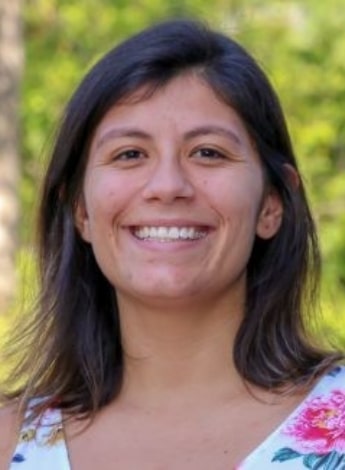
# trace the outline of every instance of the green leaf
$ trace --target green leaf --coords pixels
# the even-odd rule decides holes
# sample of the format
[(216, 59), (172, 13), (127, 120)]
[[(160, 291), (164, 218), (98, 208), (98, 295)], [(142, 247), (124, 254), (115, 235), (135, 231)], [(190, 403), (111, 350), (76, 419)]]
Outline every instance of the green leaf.
[[(344, 454), (341, 454), (335, 451), (333, 451), (328, 454), (328, 458), (327, 462), (325, 462), (324, 470), (340, 470), (340, 465), (340, 464), (344, 462), (345, 457)], [(344, 466), (341, 467), (342, 468), (344, 468)]]
[(311, 454), (306, 454), (303, 459), (303, 464), (308, 468), (313, 470), (320, 469), (320, 460), (324, 457), (314, 453), (309, 453)]
[(282, 462), (300, 457), (302, 454), (290, 448), (282, 448), (276, 452), (272, 460), (272, 462)]
[(340, 470), (339, 466), (344, 460), (344, 455), (339, 453), (335, 451), (330, 452), (322, 455), (313, 453), (308, 454), (304, 456), (303, 460), (303, 464), (308, 468), (315, 470)]

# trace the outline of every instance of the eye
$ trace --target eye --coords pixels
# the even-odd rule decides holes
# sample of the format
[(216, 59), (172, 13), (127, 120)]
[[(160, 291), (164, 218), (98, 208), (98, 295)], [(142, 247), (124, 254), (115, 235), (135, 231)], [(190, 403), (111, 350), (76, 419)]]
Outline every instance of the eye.
[(203, 159), (213, 160), (217, 160), (226, 159), (226, 158), (225, 154), (216, 149), (207, 147), (203, 147), (205, 148), (199, 148), (192, 154)]
[(127, 149), (129, 150), (122, 151), (118, 153), (113, 156), (113, 160), (118, 161), (135, 161), (140, 159), (144, 157), (144, 153), (140, 151), (135, 149)]

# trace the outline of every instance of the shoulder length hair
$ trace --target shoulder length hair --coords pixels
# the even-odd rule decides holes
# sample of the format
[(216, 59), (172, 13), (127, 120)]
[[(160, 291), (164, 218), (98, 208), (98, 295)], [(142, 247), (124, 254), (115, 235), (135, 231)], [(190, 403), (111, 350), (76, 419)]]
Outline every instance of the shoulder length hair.
[(314, 306), (319, 278), (320, 259), (314, 224), (301, 179), (297, 189), (292, 183), (287, 170), (289, 164), (298, 174), (298, 168), (279, 101), (267, 78), (253, 58), (235, 41), (195, 21), (173, 20), (158, 24), (134, 36), (108, 52), (86, 75), (67, 106), (56, 140), (44, 182), (39, 215), (39, 255), (41, 294), (29, 331), (30, 345), (14, 377), (25, 377), (26, 385), (13, 394), (23, 394), (25, 403), (33, 396), (49, 397), (44, 406), (61, 406), (71, 413), (91, 414), (115, 398), (120, 389), (123, 375), (123, 356), (115, 290), (98, 268), (90, 246), (81, 239), (74, 222), (74, 212), (81, 189), (91, 139), (97, 125), (110, 108), (145, 85), (145, 99), (179, 74), (193, 72), (208, 84), (220, 98), (238, 113), (255, 144), (268, 181), (279, 192), (284, 208), (282, 225), (278, 233), (270, 240), (256, 239), (248, 266), (245, 314), (236, 338), (233, 355), (238, 372), (248, 382), (267, 389), (278, 390), (287, 386), (300, 386), (311, 380), (335, 361), (338, 355), (324, 352), (313, 345), (308, 337), (306, 325), (306, 309)]

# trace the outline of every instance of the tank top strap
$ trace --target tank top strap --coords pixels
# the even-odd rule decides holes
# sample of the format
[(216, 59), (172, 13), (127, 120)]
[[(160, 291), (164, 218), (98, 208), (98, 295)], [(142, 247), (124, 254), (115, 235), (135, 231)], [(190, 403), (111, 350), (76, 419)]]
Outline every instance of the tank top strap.
[[(71, 470), (65, 438), (62, 420), (62, 415), (60, 409), (47, 409), (35, 419), (28, 423), (24, 422), (20, 431), (17, 444), (12, 459), (9, 470)], [(27, 418), (30, 412), (30, 408), (38, 400), (32, 400), (26, 413)]]

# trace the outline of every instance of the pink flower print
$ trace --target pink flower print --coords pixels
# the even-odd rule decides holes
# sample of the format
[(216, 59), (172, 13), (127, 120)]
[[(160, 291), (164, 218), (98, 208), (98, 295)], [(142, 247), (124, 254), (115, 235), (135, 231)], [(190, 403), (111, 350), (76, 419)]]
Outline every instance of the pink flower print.
[(295, 449), (301, 452), (312, 452), (318, 454), (324, 454), (331, 451), (345, 452), (345, 392), (338, 390), (334, 390), (328, 395), (314, 398), (307, 401), (300, 412), (292, 418), (284, 430), (284, 434), (293, 437), (295, 441)]

